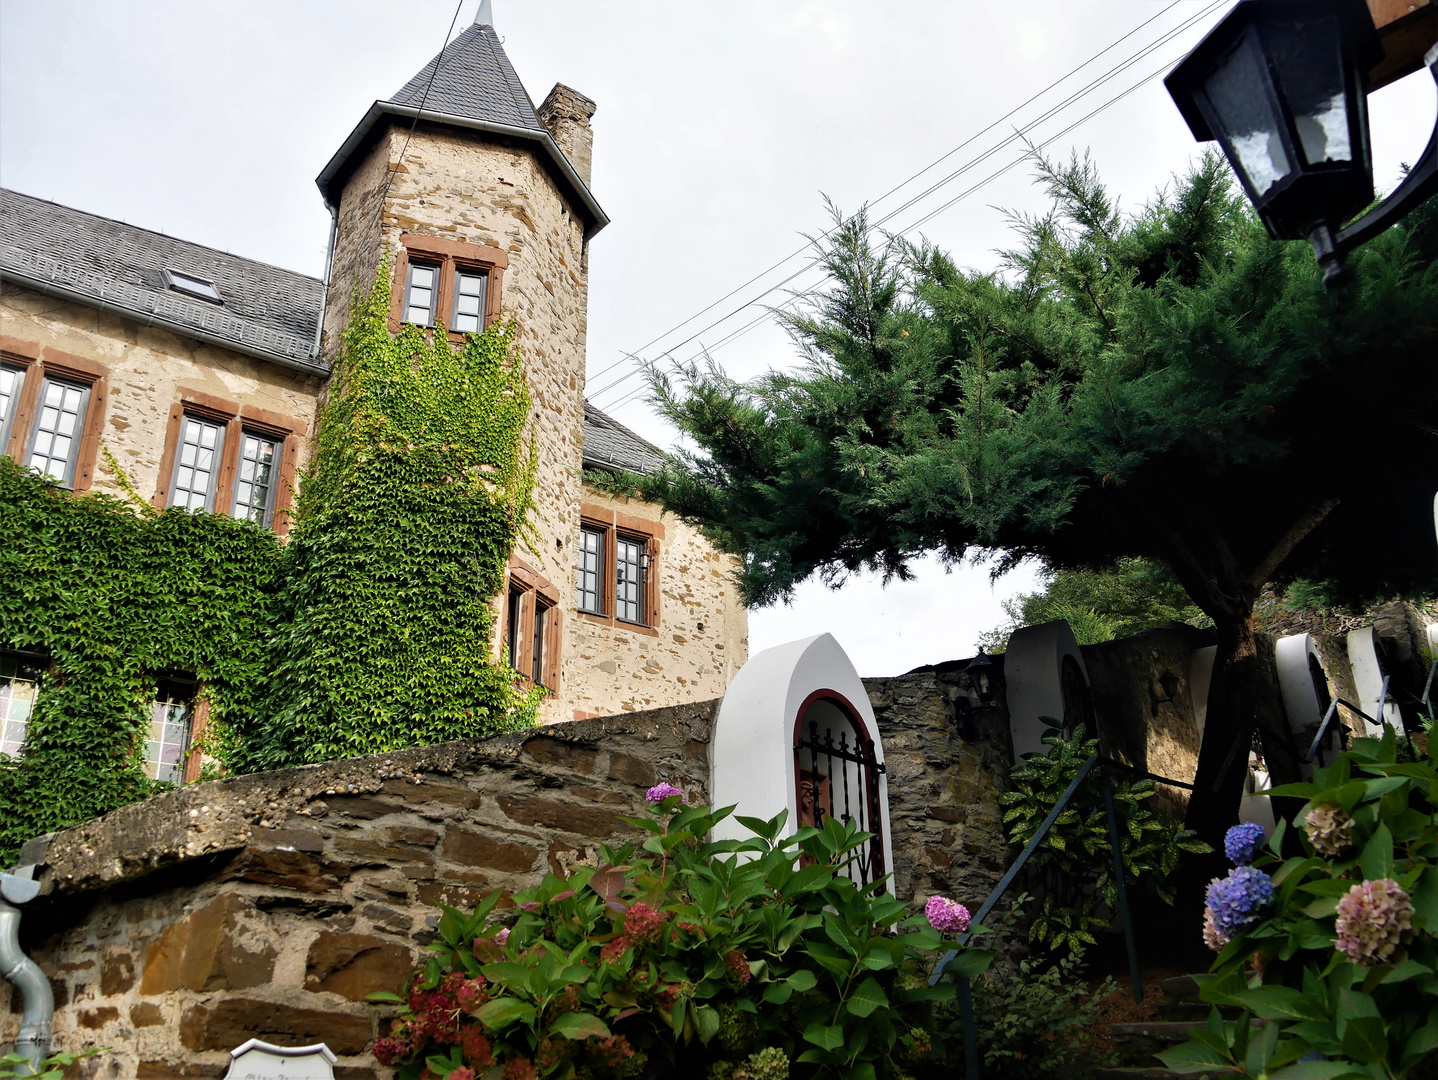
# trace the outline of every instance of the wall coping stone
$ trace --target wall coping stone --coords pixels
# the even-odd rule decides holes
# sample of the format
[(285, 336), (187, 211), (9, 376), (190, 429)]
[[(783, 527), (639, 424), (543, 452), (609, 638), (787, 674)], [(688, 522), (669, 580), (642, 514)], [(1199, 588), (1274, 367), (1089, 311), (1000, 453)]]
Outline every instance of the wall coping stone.
[(485, 768), (518, 766), (523, 745), (536, 738), (591, 748), (616, 735), (636, 735), (654, 741), (665, 728), (685, 740), (708, 741), (719, 699), (538, 727), (484, 737), (191, 784), (130, 805), (79, 825), (29, 841), (22, 852), (20, 872), (39, 879), (41, 896), (89, 892), (142, 878), (161, 869), (250, 846), (295, 850), (304, 846), (303, 830), (282, 827), (296, 815), (308, 816), (308, 804), (333, 796), (362, 796), (378, 792), (387, 781), (401, 779), (416, 783), (441, 783)]

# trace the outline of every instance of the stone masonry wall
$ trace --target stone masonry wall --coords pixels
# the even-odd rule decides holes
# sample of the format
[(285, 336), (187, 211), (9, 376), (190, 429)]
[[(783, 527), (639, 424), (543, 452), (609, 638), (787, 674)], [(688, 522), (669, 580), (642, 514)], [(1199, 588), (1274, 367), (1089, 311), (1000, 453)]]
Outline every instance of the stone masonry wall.
[[(0, 287), (0, 331), (11, 350), (25, 352), (24, 344), (58, 350), (104, 365), (110, 371), (101, 438), (140, 495), (148, 499), (157, 491), (170, 411), (182, 388), (279, 413), (301, 421), (299, 467), (306, 465), (321, 384), (321, 379), (187, 338), (124, 317), (6, 283)], [(96, 461), (92, 488), (123, 498), (124, 493), (100, 454)]]
[[(644, 789), (661, 779), (678, 785), (692, 801), (707, 799), (710, 731), (718, 702), (707, 702), (185, 787), (64, 832), (27, 850), (42, 883), (42, 896), (24, 907), (20, 943), (50, 976), (57, 1000), (56, 1045), (62, 1049), (108, 1048), (81, 1066), (82, 1076), (107, 1080), (223, 1077), (230, 1050), (252, 1036), (289, 1046), (324, 1041), (339, 1055), (338, 1080), (382, 1080), (391, 1074), (364, 1051), (394, 1010), (363, 1000), (374, 989), (399, 990), (436, 930), (438, 902), (468, 909), (491, 889), (515, 890), (536, 882), (544, 872), (594, 863), (600, 843), (619, 844), (635, 834), (620, 818), (642, 813)], [(966, 742), (953, 734), (954, 687), (931, 672), (868, 683), (888, 755), (897, 896), (919, 902), (939, 890), (975, 905), (986, 895), (1008, 861), (998, 829), (997, 796), (1006, 781), (1006, 722), (1001, 716)], [(0, 982), (0, 1047), (16, 1036), (19, 1006), (8, 985)]]
[(659, 556), (650, 572), (659, 574), (659, 606), (651, 627), (634, 627), (609, 619), (595, 618), (570, 609), (566, 614), (562, 673), (555, 720), (653, 708), (669, 699), (722, 697), (729, 683), (747, 659), (747, 614), (735, 584), (736, 561), (712, 547), (696, 530), (671, 515), (661, 517), (661, 507), (626, 498), (612, 498), (586, 486), (585, 503), (663, 525)]

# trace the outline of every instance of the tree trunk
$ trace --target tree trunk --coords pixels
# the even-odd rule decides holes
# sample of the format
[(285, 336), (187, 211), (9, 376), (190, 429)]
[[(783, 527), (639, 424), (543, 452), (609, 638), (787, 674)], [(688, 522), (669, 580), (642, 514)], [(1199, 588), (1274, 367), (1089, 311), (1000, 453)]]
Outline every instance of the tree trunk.
[(1255, 728), (1255, 706), (1261, 678), (1251, 606), (1247, 615), (1215, 619), (1218, 641), (1208, 698), (1206, 724), (1186, 824), (1207, 842), (1221, 848), (1224, 832), (1237, 821)]

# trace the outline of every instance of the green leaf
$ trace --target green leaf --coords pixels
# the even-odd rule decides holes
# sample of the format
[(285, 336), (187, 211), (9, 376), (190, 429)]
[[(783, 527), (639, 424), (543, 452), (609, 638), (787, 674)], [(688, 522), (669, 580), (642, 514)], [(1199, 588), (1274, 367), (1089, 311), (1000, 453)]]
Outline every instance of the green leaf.
[(817, 978), (811, 970), (801, 968), (790, 974), (785, 981), (794, 991), (803, 992), (814, 989), (817, 984)]
[(762, 1000), (767, 1003), (777, 1005), (782, 1005), (788, 1002), (794, 991), (793, 986), (788, 982), (776, 982), (767, 984), (762, 995)]
[(961, 950), (949, 963), (945, 969), (946, 975), (974, 978), (986, 971), (991, 963), (995, 954), (990, 950), (966, 948)]
[(803, 1036), (806, 1041), (814, 1044), (824, 1050), (837, 1050), (844, 1045), (844, 1032), (842, 1027), (837, 1025), (831, 1026), (825, 1025), (821, 1022), (816, 1022), (809, 1025), (805, 1030)]
[(700, 1005), (696, 1011), (696, 1025), (701, 1043), (707, 1045), (718, 1033), (720, 1026), (720, 1013), (712, 1007), (707, 1005)]
[(1364, 847), (1360, 857), (1360, 863), (1366, 880), (1392, 879), (1394, 864), (1394, 850), (1392, 834), (1386, 824), (1380, 824)]
[(599, 1017), (585, 1013), (569, 1012), (559, 1016), (551, 1025), (554, 1032), (570, 1040), (580, 1040), (592, 1037), (607, 1038), (611, 1036), (610, 1030)]
[(1348, 1019), (1341, 1043), (1343, 1055), (1363, 1063), (1375, 1063), (1384, 1060), (1387, 1050), (1387, 1040), (1385, 1026), (1380, 1016), (1359, 1016)]
[(518, 1020), (529, 1024), (535, 1017), (535, 1010), (532, 1004), (514, 998), (502, 997), (488, 1002), (475, 1013), (476, 1018), (486, 1027), (495, 1030), (502, 1030)]
[(402, 1003), (405, 999), (399, 995), (389, 991), (373, 991), (366, 995), (366, 1000), (378, 1003)]
[(880, 984), (872, 977), (868, 977), (855, 988), (844, 1003), (850, 1013), (859, 1018), (865, 1018), (872, 1014), (876, 1009), (888, 1007), (889, 1001)]
[(1155, 1055), (1170, 1069), (1180, 1074), (1210, 1072), (1216, 1068), (1224, 1068), (1233, 1064), (1226, 1055), (1221, 1055), (1211, 1047), (1195, 1041), (1191, 1041), (1177, 1047), (1159, 1052)]
[(1301, 1062), (1290, 1065), (1269, 1074), (1269, 1080), (1339, 1080), (1346, 1077), (1369, 1077), (1368, 1073), (1355, 1070), (1351, 1064), (1332, 1061), (1318, 1061), (1314, 1062)]
[(1268, 1020), (1296, 1020), (1323, 1019), (1326, 1014), (1322, 1003), (1315, 1002), (1296, 989), (1282, 986), (1263, 986), (1238, 992), (1233, 996), (1242, 1004), (1260, 1018)]

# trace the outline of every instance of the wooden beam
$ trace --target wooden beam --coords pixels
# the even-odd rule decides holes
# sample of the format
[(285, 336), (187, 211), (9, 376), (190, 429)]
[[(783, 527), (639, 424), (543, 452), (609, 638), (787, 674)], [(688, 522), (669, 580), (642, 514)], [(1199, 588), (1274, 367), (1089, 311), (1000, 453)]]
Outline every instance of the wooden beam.
[(1370, 91), (1378, 89), (1422, 68), (1424, 55), (1438, 40), (1438, 7), (1430, 0), (1367, 0), (1384, 52), (1384, 57), (1369, 73)]

